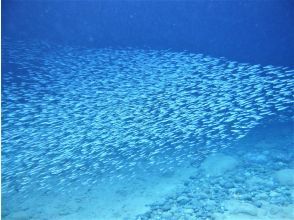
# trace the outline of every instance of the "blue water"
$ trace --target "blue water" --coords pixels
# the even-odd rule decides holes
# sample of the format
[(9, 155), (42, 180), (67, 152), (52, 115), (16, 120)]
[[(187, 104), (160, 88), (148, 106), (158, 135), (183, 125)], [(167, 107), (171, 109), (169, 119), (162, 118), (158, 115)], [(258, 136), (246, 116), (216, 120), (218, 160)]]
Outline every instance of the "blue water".
[(294, 64), (294, 34), (293, 3), (288, 1), (65, 1), (2, 1), (2, 187), (2, 218), (11, 220), (22, 219), (138, 219), (217, 219), (294, 219), (294, 131), (293, 114)]

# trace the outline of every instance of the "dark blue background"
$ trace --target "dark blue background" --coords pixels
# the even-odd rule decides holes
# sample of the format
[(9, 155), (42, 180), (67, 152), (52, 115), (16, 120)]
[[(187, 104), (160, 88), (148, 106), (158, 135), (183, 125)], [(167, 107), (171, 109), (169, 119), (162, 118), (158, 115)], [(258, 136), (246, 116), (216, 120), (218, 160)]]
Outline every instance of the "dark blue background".
[(70, 45), (100, 47), (121, 47), (130, 46), (138, 48), (169, 49), (176, 51), (184, 50), (211, 55), (217, 57), (223, 56), (236, 61), (253, 63), (294, 66), (294, 1), (286, 0), (226, 1), (198, 1), (100, 1), (19, 1), (3, 0), (2, 5), (2, 36), (20, 39), (39, 39), (48, 40), (53, 43)]

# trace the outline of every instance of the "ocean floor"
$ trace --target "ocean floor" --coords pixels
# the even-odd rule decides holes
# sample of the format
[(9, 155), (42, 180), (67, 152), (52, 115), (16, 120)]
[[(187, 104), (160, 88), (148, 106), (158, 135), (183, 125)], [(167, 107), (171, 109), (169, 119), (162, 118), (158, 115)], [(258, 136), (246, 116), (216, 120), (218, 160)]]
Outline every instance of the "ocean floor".
[(233, 147), (222, 152), (212, 155), (205, 159), (192, 176), (188, 180), (184, 182), (180, 190), (175, 193), (169, 195), (164, 202), (153, 203), (149, 211), (142, 215), (140, 219), (185, 219), (248, 220), (283, 219), (287, 220), (294, 219), (294, 166), (293, 133), (286, 133), (280, 132), (276, 134), (271, 133), (270, 137), (249, 138)]
[[(145, 205), (151, 204), (155, 201), (158, 201), (172, 193), (177, 192), (177, 186), (181, 186), (184, 181), (195, 172), (194, 168), (190, 166), (180, 167), (176, 171), (158, 175), (156, 173), (147, 175), (143, 173), (135, 179), (129, 180), (123, 180), (115, 182), (103, 182), (90, 187), (88, 186), (81, 188), (72, 194), (57, 195), (52, 193), (39, 195), (33, 194), (31, 198), (27, 198), (25, 201), (19, 202), (20, 197), (15, 196), (14, 201), (15, 207), (11, 208), (4, 209), (4, 219), (14, 220), (27, 219), (60, 219), (64, 220), (81, 219), (133, 219), (137, 215), (148, 211), (150, 207)], [(11, 202), (11, 207), (13, 202)]]
[(8, 199), (10, 203), (3, 203), (2, 216), (4, 220), (23, 220), (27, 219), (38, 220), (52, 219), (61, 220), (73, 220), (77, 219), (94, 220), (121, 220), (133, 219), (142, 220), (146, 219), (171, 220), (193, 220), (197, 219), (218, 220), (294, 220), (294, 141), (292, 128), (286, 132), (278, 129), (272, 130), (271, 135), (263, 131), (250, 136), (231, 147), (211, 155), (206, 158), (197, 165), (189, 163), (170, 172), (161, 174), (155, 171), (148, 174), (144, 173), (131, 180), (123, 180), (115, 182), (104, 182), (91, 186), (86, 185), (75, 192), (61, 195), (56, 193), (39, 194), (32, 192), (32, 196), (20, 201), (21, 197), (17, 195), (13, 198)]

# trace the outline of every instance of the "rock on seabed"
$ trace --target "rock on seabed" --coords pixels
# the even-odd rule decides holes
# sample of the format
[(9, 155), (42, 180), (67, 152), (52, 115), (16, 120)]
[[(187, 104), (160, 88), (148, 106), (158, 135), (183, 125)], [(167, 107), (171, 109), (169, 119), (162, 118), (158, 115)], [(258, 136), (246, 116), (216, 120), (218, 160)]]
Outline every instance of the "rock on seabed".
[(284, 185), (289, 185), (294, 186), (294, 169), (284, 169), (277, 171), (275, 174), (275, 179), (280, 183)]
[(205, 159), (200, 168), (204, 171), (206, 175), (213, 176), (219, 176), (230, 170), (233, 170), (236, 166), (237, 168), (238, 162), (236, 158), (220, 153), (218, 153), (210, 156)]

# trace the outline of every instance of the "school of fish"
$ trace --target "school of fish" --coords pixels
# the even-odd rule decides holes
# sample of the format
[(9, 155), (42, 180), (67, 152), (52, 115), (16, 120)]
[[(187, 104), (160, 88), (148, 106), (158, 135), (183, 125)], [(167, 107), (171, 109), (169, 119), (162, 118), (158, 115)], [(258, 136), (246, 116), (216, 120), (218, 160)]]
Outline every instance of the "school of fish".
[(67, 47), (49, 44), (44, 42), (29, 42), (4, 40), (2, 47), (2, 191), (6, 196), (12, 193), (25, 193), (31, 190), (63, 190), (85, 185), (92, 185), (106, 178), (119, 179), (135, 177), (137, 172), (148, 172), (152, 169), (164, 172), (188, 161), (194, 162), (200, 160), (211, 153), (227, 147), (244, 137), (255, 127), (273, 120), (292, 120), (293, 110), (294, 70), (286, 67), (265, 66), (234, 62), (226, 59), (185, 52), (146, 50), (128, 48), (118, 49), (96, 49)]

